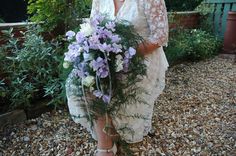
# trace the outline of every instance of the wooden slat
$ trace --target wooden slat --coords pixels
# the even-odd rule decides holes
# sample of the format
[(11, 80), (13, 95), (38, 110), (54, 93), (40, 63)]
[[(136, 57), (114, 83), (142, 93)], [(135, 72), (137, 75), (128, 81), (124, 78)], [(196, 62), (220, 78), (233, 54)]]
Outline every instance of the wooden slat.
[(236, 3), (236, 1), (234, 0), (205, 0), (205, 3)]
[(220, 37), (221, 26), (220, 22), (221, 24), (220, 20), (221, 21), (222, 8), (222, 4), (218, 3), (217, 2), (216, 8), (214, 21), (215, 31), (216, 35)]
[(236, 11), (236, 3), (233, 3), (232, 6), (232, 10), (230, 11)]
[(222, 25), (221, 29), (222, 27), (220, 34), (222, 36), (224, 36), (224, 31), (225, 33), (227, 21), (228, 13), (230, 10), (230, 5), (232, 4), (225, 4), (223, 12), (223, 15), (221, 21), (221, 27)]
[[(228, 11), (236, 11), (236, 0), (206, 0), (203, 2), (207, 5), (211, 5), (215, 7), (215, 9), (214, 13), (209, 15), (209, 19), (213, 19), (214, 31), (216, 35), (222, 38), (223, 38), (225, 30), (226, 30), (226, 26), (227, 22)], [(224, 6), (223, 10), (222, 11), (222, 6)]]

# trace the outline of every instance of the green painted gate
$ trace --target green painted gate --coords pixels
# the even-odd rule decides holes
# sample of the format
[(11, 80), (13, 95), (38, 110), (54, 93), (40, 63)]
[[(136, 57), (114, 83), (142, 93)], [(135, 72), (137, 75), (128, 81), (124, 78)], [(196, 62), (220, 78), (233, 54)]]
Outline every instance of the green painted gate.
[(226, 25), (227, 21), (228, 11), (236, 11), (236, 0), (205, 0), (205, 4), (209, 6), (209, 7), (213, 7), (213, 11), (209, 18), (210, 18), (213, 23), (214, 27), (214, 31), (216, 35), (222, 38), (223, 38), (225, 30), (226, 30)]

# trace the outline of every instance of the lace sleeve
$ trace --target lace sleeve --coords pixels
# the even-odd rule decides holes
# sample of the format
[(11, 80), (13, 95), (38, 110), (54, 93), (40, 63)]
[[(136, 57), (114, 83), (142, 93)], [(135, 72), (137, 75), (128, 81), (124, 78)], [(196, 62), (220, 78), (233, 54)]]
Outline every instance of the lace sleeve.
[(157, 44), (160, 46), (167, 46), (168, 38), (168, 30), (169, 32), (168, 23), (167, 12), (164, 0), (144, 0), (144, 12), (146, 16), (150, 31), (149, 40), (152, 43)]
[(90, 17), (92, 17), (98, 13), (99, 11), (99, 0), (93, 0), (92, 3), (92, 7)]

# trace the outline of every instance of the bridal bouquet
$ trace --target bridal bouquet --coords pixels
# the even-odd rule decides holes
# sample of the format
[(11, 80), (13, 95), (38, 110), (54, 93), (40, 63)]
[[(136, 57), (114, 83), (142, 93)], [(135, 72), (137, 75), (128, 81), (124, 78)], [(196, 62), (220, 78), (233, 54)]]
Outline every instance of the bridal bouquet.
[(136, 33), (132, 25), (126, 21), (115, 21), (106, 19), (104, 15), (97, 15), (96, 17), (92, 18), (80, 25), (79, 31), (68, 31), (66, 34), (67, 40), (69, 41), (68, 50), (65, 55), (63, 67), (67, 69), (71, 69), (75, 78), (79, 85), (78, 87), (81, 91), (81, 98), (84, 100), (87, 111), (92, 115), (110, 112), (111, 113), (120, 108), (121, 105), (131, 99), (138, 100), (138, 97), (134, 96), (141, 89), (137, 86), (135, 87), (136, 82), (140, 81), (142, 76), (145, 75), (146, 68), (144, 62), (144, 58), (136, 53), (136, 47), (142, 42), (142, 38)]

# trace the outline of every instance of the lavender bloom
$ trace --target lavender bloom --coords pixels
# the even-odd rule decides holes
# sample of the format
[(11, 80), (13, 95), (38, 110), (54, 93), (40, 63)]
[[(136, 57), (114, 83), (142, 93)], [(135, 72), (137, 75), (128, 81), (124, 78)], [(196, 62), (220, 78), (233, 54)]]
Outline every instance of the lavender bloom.
[(66, 34), (67, 39), (70, 40), (75, 36), (75, 32), (73, 31), (68, 31)]
[(104, 59), (103, 59), (100, 57), (96, 58), (98, 59), (92, 61), (91, 64), (91, 68), (92, 66), (93, 70), (97, 71), (98, 69), (104, 66), (105, 66), (105, 62)]
[(128, 72), (129, 63), (130, 59), (126, 57), (124, 57), (123, 64), (123, 70), (124, 72)]
[(79, 44), (83, 42), (85, 40), (85, 36), (82, 32), (78, 32), (76, 35), (76, 40)]
[(78, 66), (78, 68), (76, 68), (76, 73), (78, 77), (83, 78), (84, 78), (90, 74), (87, 72), (86, 73), (85, 66), (86, 65), (85, 62), (81, 62)]
[(87, 73), (80, 69), (74, 69), (72, 74), (76, 77), (83, 78), (85, 78), (87, 75)]
[(90, 47), (89, 46), (88, 42), (86, 41), (84, 41), (83, 44), (83, 48), (85, 52), (89, 52)]
[(109, 95), (103, 95), (102, 99), (103, 99), (104, 102), (108, 104), (108, 102), (109, 104), (111, 99)]
[(110, 38), (112, 43), (117, 43), (121, 41), (121, 37), (120, 39), (119, 35), (114, 35), (110, 36)]
[(88, 40), (90, 48), (95, 50), (98, 49), (99, 49), (98, 46), (100, 43), (99, 36), (95, 34), (93, 35), (90, 37), (89, 36), (89, 40)]
[(83, 51), (82, 47), (78, 44), (74, 42), (68, 46), (68, 49), (74, 51), (79, 52), (77, 53), (81, 53)]
[(68, 46), (69, 51), (64, 54), (65, 56), (64, 60), (70, 62), (74, 62), (76, 59), (81, 53), (83, 49), (80, 45), (73, 43)]
[(109, 38), (113, 35), (112, 32), (107, 29), (106, 29), (103, 27), (99, 27), (96, 31), (99, 36), (99, 38), (100, 38), (104, 39)]
[(111, 30), (113, 33), (115, 30), (115, 25), (116, 27), (115, 22), (111, 21), (105, 24), (105, 26), (106, 28)]
[(136, 49), (135, 49), (131, 47), (129, 47), (128, 51), (131, 57), (133, 57), (136, 53)]
[(100, 98), (104, 95), (103, 94), (101, 91), (97, 90), (96, 89), (93, 93), (93, 95), (99, 98)]
[(113, 47), (112, 51), (117, 54), (117, 53), (122, 52), (122, 45), (120, 44), (113, 43), (112, 46)]
[(92, 61), (90, 65), (99, 77), (104, 78), (108, 76), (108, 70), (105, 60), (100, 57), (96, 58), (98, 59)]
[(91, 22), (90, 20), (91, 25), (95, 27), (99, 25), (100, 22), (104, 20), (105, 17), (101, 15), (98, 13), (94, 15), (92, 19), (91, 17)]
[(99, 45), (99, 50), (103, 52), (109, 52), (113, 50), (110, 44), (104, 43)]
[(106, 66), (102, 68), (101, 68), (97, 71), (97, 75), (102, 78), (106, 78), (107, 77), (109, 73), (107, 67)]
[(108, 104), (109, 102), (110, 104), (111, 97), (108, 95), (104, 95), (101, 91), (97, 90), (96, 89), (93, 93), (93, 95), (94, 95), (99, 98), (102, 98), (103, 101)]

